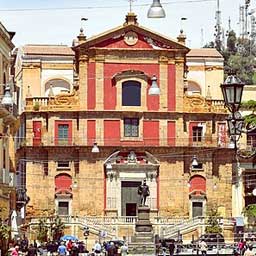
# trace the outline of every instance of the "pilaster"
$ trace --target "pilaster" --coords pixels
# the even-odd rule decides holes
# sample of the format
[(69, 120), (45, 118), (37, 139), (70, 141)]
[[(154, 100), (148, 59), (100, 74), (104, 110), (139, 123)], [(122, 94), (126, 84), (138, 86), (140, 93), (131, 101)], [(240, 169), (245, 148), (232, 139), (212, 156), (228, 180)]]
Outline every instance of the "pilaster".
[(87, 104), (88, 82), (88, 58), (86, 55), (82, 55), (79, 59), (79, 98), (80, 110), (87, 110)]
[(96, 110), (103, 110), (104, 108), (104, 55), (97, 55), (95, 58), (95, 64), (96, 88)]
[(160, 141), (160, 146), (167, 146), (168, 142), (167, 144), (168, 139), (167, 141), (168, 133), (168, 124), (167, 120), (161, 120), (159, 121), (160, 131), (159, 137)]
[(168, 101), (167, 103), (168, 96), (167, 98), (168, 88), (168, 58), (164, 57), (165, 56), (160, 56), (159, 61), (159, 66), (160, 72), (159, 76), (160, 86), (161, 93), (160, 94), (160, 111), (166, 111), (168, 107)]
[(176, 73), (176, 111), (178, 112), (182, 112), (183, 110), (183, 104), (184, 86), (183, 76), (184, 72), (184, 57), (178, 57), (175, 59)]

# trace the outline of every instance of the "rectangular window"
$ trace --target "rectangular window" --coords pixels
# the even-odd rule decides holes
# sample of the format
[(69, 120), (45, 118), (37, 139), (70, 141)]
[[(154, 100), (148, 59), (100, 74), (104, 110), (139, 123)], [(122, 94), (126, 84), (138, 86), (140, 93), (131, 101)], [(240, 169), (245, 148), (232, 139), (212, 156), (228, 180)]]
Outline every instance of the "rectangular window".
[(192, 126), (192, 132), (193, 134), (192, 133), (193, 138), (193, 142), (202, 142), (203, 128), (203, 127), (194, 126), (193, 128)]
[(58, 127), (58, 144), (61, 145), (67, 145), (68, 143), (68, 138), (69, 140), (68, 135), (69, 125), (67, 124), (59, 124)]
[(139, 119), (137, 118), (125, 118), (124, 121), (124, 137), (139, 137)]
[(58, 205), (58, 214), (61, 215), (69, 215), (69, 203), (67, 202), (59, 202)]
[(57, 167), (60, 168), (69, 168), (70, 166), (69, 161), (58, 161), (57, 163)]

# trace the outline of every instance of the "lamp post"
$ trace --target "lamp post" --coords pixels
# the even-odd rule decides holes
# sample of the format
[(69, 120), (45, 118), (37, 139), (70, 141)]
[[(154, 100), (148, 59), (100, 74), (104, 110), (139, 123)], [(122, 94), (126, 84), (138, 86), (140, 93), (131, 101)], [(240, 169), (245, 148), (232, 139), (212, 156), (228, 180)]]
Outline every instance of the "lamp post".
[(228, 129), (231, 141), (234, 143), (234, 148), (237, 154), (238, 155), (244, 158), (250, 158), (256, 154), (256, 150), (249, 152), (247, 150), (243, 150), (237, 149), (237, 141), (239, 140), (242, 133), (247, 133), (253, 131), (256, 127), (254, 124), (250, 123), (245, 124), (244, 119), (239, 111), (241, 104), (242, 95), (244, 86), (244, 83), (234, 74), (230, 74), (227, 78), (223, 84), (221, 84), (221, 88), (223, 96), (225, 103), (225, 105), (231, 113), (227, 119), (228, 125)]

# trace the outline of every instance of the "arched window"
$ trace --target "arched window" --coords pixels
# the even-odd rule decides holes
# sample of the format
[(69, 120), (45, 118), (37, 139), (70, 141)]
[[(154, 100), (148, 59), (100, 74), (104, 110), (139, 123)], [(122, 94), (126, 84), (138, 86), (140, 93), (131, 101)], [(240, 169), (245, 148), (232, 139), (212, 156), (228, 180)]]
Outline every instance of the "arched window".
[(190, 192), (196, 191), (197, 193), (197, 191), (204, 192), (205, 194), (206, 190), (206, 180), (203, 176), (197, 175), (193, 176), (190, 180)]
[(141, 106), (141, 83), (136, 81), (127, 81), (122, 83), (122, 106)]
[(192, 95), (197, 94), (201, 95), (201, 89), (200, 85), (195, 82), (191, 81), (188, 81), (188, 91), (187, 89), (188, 95)]
[(65, 191), (71, 191), (72, 183), (72, 177), (70, 175), (63, 173), (64, 174), (60, 174), (55, 177), (55, 185), (56, 191), (60, 192)]
[(66, 81), (62, 79), (51, 79), (53, 80), (49, 80), (45, 85), (45, 95), (48, 96), (52, 96), (57, 95), (61, 93), (69, 93), (71, 88), (70, 89), (70, 84)]

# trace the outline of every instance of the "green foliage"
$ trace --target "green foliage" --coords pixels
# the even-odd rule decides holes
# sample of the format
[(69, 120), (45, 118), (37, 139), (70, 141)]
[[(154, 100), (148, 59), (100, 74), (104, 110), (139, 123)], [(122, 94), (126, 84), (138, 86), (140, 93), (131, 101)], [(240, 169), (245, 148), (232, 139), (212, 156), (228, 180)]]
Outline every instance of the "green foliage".
[(47, 242), (48, 238), (47, 240), (48, 236), (48, 226), (46, 220), (47, 219), (40, 219), (39, 222), (38, 227), (37, 229), (38, 233), (37, 237), (38, 241), (42, 243), (43, 242)]
[(220, 44), (219, 46), (220, 41), (213, 43), (211, 42), (205, 46), (210, 47), (214, 46), (224, 57), (224, 69), (225, 75), (226, 77), (231, 70), (236, 72), (238, 76), (244, 83), (249, 84), (256, 84), (256, 76), (254, 70), (255, 65), (256, 67), (256, 45), (254, 40), (247, 39), (243, 38), (237, 38), (235, 31), (230, 31), (228, 35), (227, 42), (227, 46), (224, 50)]
[(227, 61), (227, 67), (232, 70), (236, 71), (237, 75), (244, 83), (248, 84), (252, 84), (252, 79), (254, 75), (254, 67), (255, 63), (254, 56), (244, 56), (238, 53), (234, 55), (230, 55), (229, 59)]
[(241, 103), (241, 107), (247, 110), (252, 110), (252, 111), (256, 110), (256, 101), (252, 100), (248, 100), (250, 101), (243, 102)]
[(0, 222), (0, 240), (7, 240), (9, 238), (10, 232), (11, 231), (9, 226)]
[(55, 241), (60, 239), (60, 238), (63, 234), (63, 233), (65, 226), (63, 222), (61, 220), (59, 216), (57, 216), (54, 218), (54, 222), (50, 224), (52, 225), (50, 227), (51, 231), (52, 239), (55, 240)]
[(216, 207), (210, 207), (207, 214), (208, 216), (206, 224), (205, 232), (208, 233), (221, 233), (222, 231), (222, 229), (219, 224), (219, 215)]
[(242, 214), (243, 212), (244, 216), (248, 217), (252, 217), (255, 218), (256, 216), (256, 204), (252, 204), (248, 205), (248, 206), (244, 208)]
[(37, 101), (33, 107), (34, 112), (35, 111), (39, 111), (40, 107), (39, 103)]

